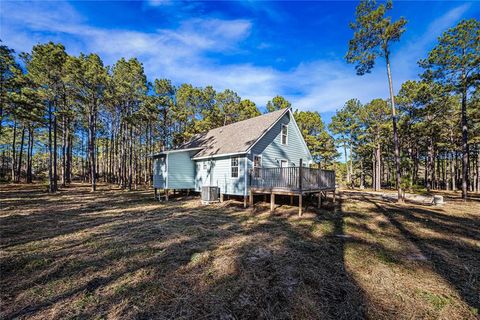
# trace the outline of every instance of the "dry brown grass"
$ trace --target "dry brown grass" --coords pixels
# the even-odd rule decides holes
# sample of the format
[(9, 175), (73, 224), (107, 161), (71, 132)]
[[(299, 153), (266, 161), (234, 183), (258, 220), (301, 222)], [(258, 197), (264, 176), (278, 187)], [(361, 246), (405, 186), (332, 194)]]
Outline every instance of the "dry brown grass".
[(480, 202), (462, 203), (455, 194), (447, 194), (447, 204), (439, 208), (411, 204), (399, 205), (387, 202), (380, 197), (347, 190), (334, 207), (330, 202), (321, 210), (310, 209), (301, 219), (296, 216), (297, 209), (282, 205), (272, 216), (260, 202), (254, 210), (243, 210), (236, 201), (205, 207), (195, 198), (185, 198), (165, 203), (154, 202), (151, 191), (126, 192), (103, 186), (93, 195), (85, 185), (75, 185), (51, 196), (38, 186), (10, 186), (0, 186), (0, 228), (1, 298), (0, 317), (5, 318), (154, 318), (199, 319), (206, 318), (235, 319), (273, 319), (286, 318), (309, 319), (399, 318), (476, 319), (480, 308)]

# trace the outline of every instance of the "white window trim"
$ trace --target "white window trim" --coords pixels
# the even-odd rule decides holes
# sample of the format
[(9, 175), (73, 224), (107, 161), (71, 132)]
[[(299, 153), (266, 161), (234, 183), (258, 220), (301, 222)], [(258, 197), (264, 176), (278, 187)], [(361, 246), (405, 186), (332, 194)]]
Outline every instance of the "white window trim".
[[(230, 160), (230, 177), (236, 179), (238, 179), (240, 176), (239, 167), (240, 169), (240, 162), (239, 157), (231, 157)], [(236, 166), (232, 166), (232, 160), (236, 158), (237, 160), (237, 167), (236, 165), (237, 171), (237, 176), (233, 176), (232, 173), (233, 172), (232, 169)]]
[(286, 166), (284, 167), (288, 167), (288, 160), (286, 159), (279, 159), (279, 166), (281, 167), (283, 166), (281, 166), (282, 162), (286, 162)]
[[(259, 178), (260, 177), (256, 175), (255, 169), (258, 168), (262, 168), (263, 156), (260, 154), (254, 154), (253, 157), (253, 168), (254, 176), (255, 178)], [(260, 159), (260, 166), (258, 167), (255, 166), (255, 157), (259, 157)]]
[[(288, 136), (289, 132), (288, 123), (283, 123), (282, 125), (280, 134), (281, 144), (282, 145), (288, 146)], [(283, 143), (283, 128), (285, 127), (287, 128), (287, 132), (286, 136), (285, 143)]]
[(255, 157), (259, 157), (260, 159), (260, 164), (259, 168), (263, 167), (262, 166), (262, 164), (263, 158), (261, 154), (254, 154), (253, 159), (253, 166), (255, 169)]

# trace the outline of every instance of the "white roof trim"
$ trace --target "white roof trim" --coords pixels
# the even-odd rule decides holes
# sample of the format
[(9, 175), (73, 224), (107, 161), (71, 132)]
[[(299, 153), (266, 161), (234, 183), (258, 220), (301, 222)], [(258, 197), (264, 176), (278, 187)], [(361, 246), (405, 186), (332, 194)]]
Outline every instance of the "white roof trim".
[(170, 150), (159, 152), (161, 153), (154, 154), (150, 156), (154, 157), (164, 155), (171, 153), (183, 152), (190, 151), (200, 150), (204, 148), (202, 147), (195, 147), (195, 148), (177, 149)]
[(245, 151), (241, 151), (243, 152), (230, 153), (218, 154), (205, 156), (199, 157), (192, 157), (193, 160), (199, 160), (215, 158), (221, 157), (225, 157), (237, 155), (242, 155), (248, 153)]

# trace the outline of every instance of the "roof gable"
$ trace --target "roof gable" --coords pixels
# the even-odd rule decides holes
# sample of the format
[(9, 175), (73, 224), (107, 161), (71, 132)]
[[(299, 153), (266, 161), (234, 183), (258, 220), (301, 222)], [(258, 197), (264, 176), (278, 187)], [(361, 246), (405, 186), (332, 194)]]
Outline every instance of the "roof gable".
[(210, 130), (208, 132), (195, 135), (191, 140), (181, 146), (180, 149), (201, 147), (202, 149), (193, 158), (211, 157), (230, 154), (246, 153), (251, 146), (261, 137), (289, 110), (287, 108), (245, 120)]

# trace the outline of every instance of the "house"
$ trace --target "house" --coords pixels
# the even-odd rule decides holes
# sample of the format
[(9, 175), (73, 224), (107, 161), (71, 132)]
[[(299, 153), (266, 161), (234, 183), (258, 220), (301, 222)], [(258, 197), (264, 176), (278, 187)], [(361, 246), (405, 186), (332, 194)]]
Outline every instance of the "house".
[[(154, 188), (168, 190), (172, 190), (184, 189), (201, 191), (202, 186), (218, 186), (221, 194), (244, 196), (245, 202), (251, 190), (252, 178), (260, 178), (260, 172), (265, 168), (297, 168), (301, 165), (307, 168), (313, 161), (311, 154), (305, 142), (294, 118), (291, 108), (287, 108), (249, 119), (213, 129), (205, 133), (199, 134), (176, 149), (161, 152), (154, 155)], [(249, 172), (255, 172), (254, 177)], [(285, 178), (285, 173), (280, 174)]]

